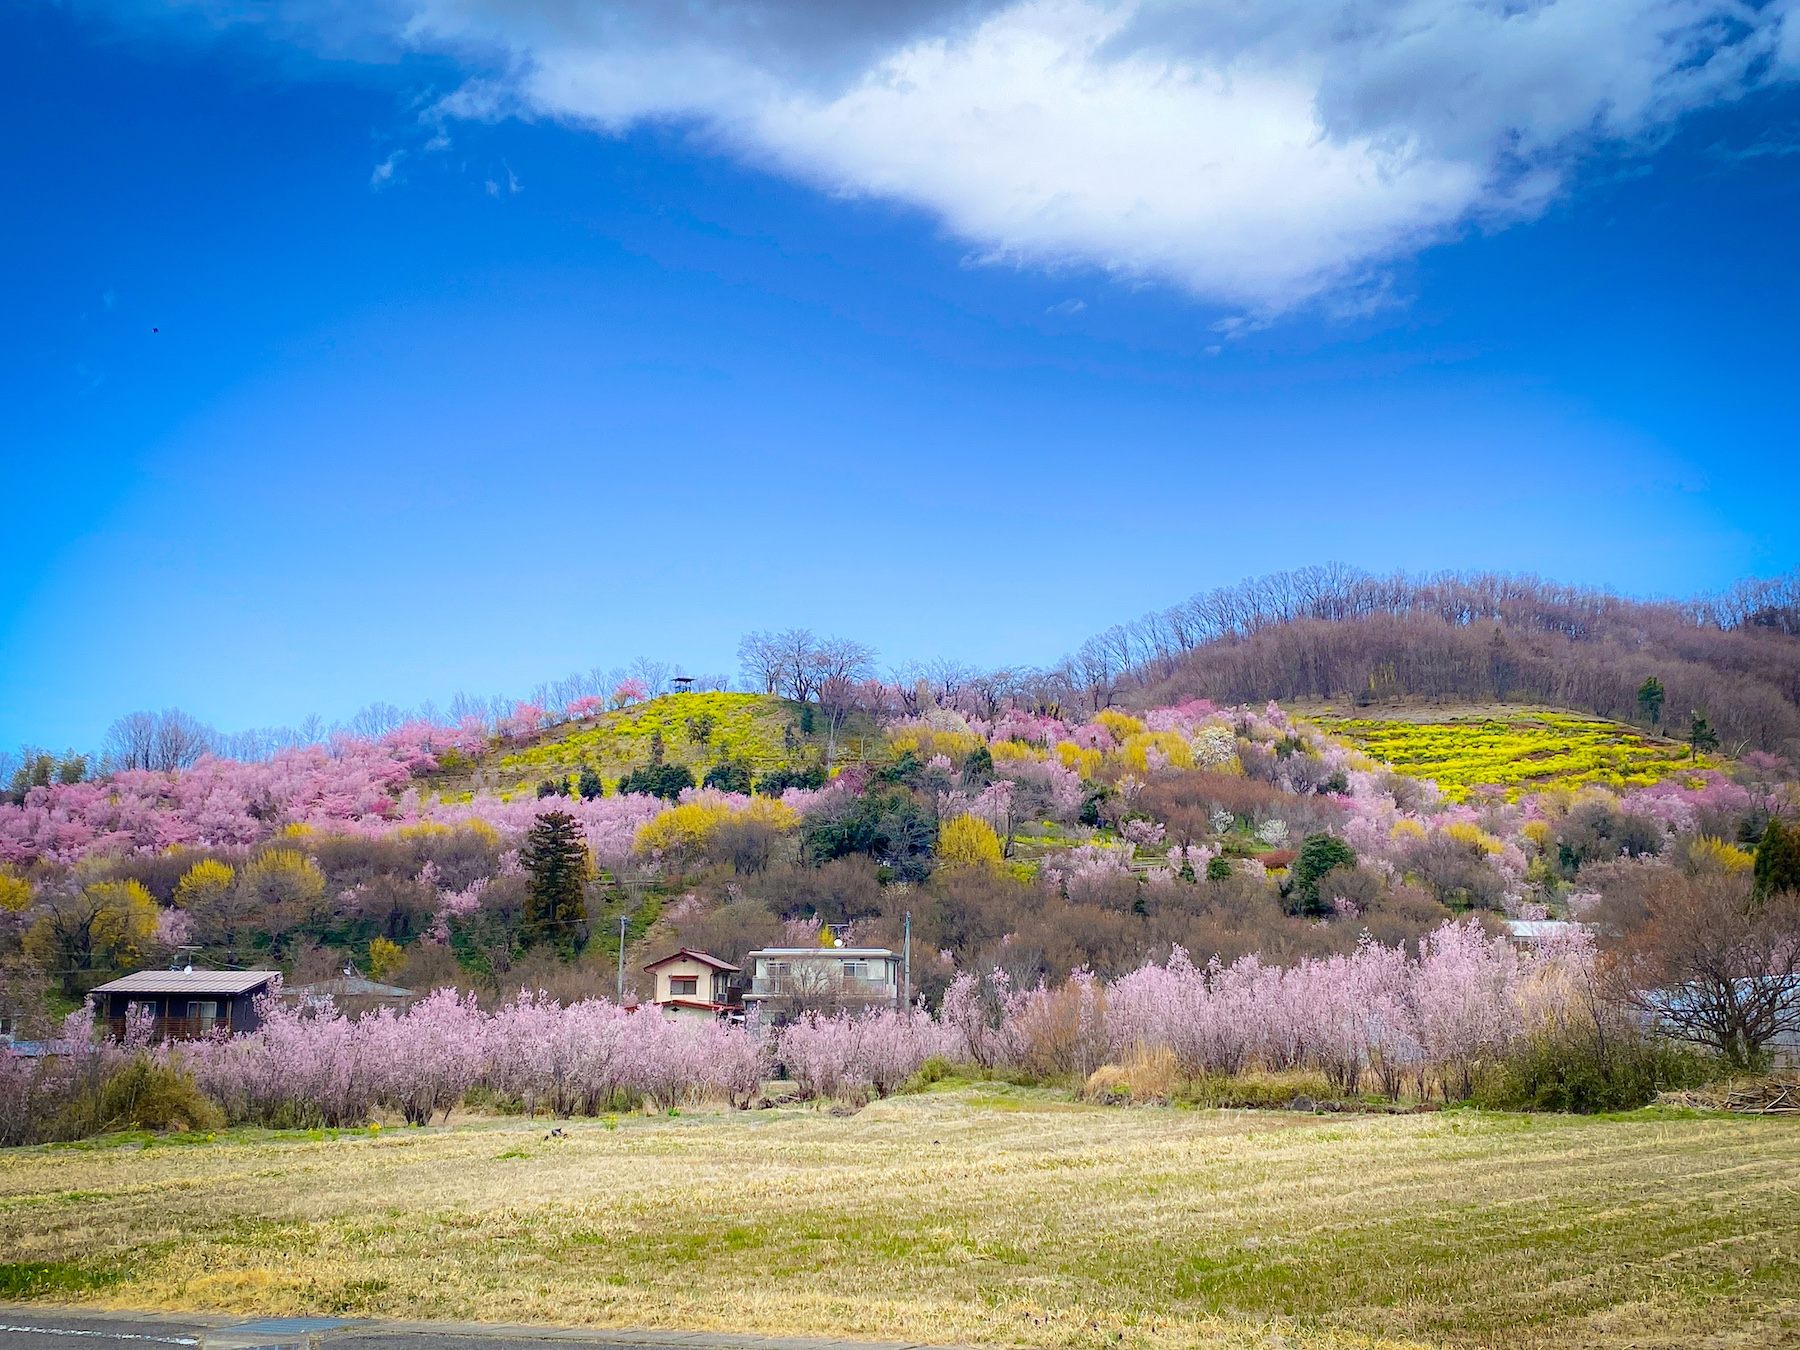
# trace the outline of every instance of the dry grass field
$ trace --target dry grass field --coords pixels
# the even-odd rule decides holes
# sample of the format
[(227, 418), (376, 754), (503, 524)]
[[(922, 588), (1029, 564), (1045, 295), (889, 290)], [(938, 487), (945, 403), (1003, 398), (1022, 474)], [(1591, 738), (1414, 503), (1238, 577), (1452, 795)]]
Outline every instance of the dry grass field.
[(1030, 1346), (1669, 1345), (1800, 1344), (1800, 1128), (1779, 1121), (1711, 1116), (1576, 1119), (1467, 1113), (1364, 1117), (1080, 1107), (1043, 1091), (966, 1085), (877, 1104), (850, 1118), (806, 1110), (575, 1122), (556, 1140), (542, 1123), (504, 1121), (338, 1135), (235, 1135), (190, 1143), (124, 1141), (20, 1150), (0, 1156), (0, 1295), (117, 1306), (706, 1328)]

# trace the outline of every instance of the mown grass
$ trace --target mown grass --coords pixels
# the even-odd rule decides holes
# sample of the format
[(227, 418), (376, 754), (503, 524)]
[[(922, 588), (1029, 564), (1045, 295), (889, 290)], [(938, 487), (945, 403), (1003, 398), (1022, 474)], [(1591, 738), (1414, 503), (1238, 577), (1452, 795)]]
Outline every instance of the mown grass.
[(17, 1296), (134, 1306), (689, 1327), (1032, 1346), (1393, 1345), (1615, 1346), (1792, 1343), (1800, 1334), (1800, 1225), (1793, 1222), (1800, 1129), (1777, 1121), (1714, 1116), (1530, 1117), (1472, 1112), (1373, 1117), (1086, 1107), (1042, 1090), (944, 1084), (841, 1118), (805, 1109), (568, 1124), (565, 1140), (528, 1121), (336, 1138), (222, 1136), (202, 1148), (25, 1149), (0, 1158), (0, 1250), (19, 1266), (65, 1273)]
[(1510, 799), (1532, 790), (1600, 785), (1616, 788), (1647, 787), (1670, 778), (1686, 778), (1717, 763), (1705, 756), (1693, 761), (1686, 745), (1649, 736), (1632, 726), (1584, 715), (1534, 709), (1497, 709), (1465, 715), (1429, 714), (1421, 710), (1387, 716), (1314, 715), (1310, 721), (1405, 774), (1435, 781), (1448, 799), (1461, 802), (1479, 787), (1503, 788)]

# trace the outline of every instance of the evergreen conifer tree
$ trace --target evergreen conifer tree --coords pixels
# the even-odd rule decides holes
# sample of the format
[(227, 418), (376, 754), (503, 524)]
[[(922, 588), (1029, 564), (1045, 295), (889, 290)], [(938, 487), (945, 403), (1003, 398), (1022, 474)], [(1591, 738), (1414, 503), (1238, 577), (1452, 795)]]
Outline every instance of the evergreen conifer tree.
[(522, 935), (528, 945), (548, 940), (569, 954), (580, 947), (585, 939), (585, 885), (589, 869), (588, 854), (579, 822), (565, 811), (549, 811), (539, 816), (528, 832), (519, 857), (529, 879), (527, 899), (522, 919)]

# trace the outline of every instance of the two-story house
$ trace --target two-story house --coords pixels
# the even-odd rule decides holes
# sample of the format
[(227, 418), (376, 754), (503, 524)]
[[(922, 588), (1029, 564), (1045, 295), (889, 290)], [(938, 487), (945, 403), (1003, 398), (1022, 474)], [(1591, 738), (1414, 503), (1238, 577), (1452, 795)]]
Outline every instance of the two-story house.
[(671, 954), (648, 964), (643, 968), (656, 981), (652, 1003), (667, 1014), (714, 1017), (725, 1015), (740, 1006), (741, 984), (733, 978), (740, 973), (740, 967), (704, 952), (684, 947)]
[(776, 947), (754, 950), (746, 957), (752, 979), (744, 995), (746, 1005), (759, 1005), (778, 1021), (809, 1011), (829, 1012), (877, 1007), (900, 1007), (900, 959), (889, 948), (841, 947)]

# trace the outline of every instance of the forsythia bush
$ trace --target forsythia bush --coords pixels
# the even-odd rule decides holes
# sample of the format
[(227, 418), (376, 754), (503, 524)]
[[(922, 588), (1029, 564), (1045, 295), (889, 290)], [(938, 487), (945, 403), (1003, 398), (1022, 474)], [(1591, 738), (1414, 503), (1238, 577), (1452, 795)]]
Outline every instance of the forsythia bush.
[(28, 882), (6, 871), (0, 869), (0, 911), (19, 913), (26, 909), (32, 902), (32, 890)]
[(230, 892), (236, 878), (236, 871), (231, 865), (214, 859), (203, 859), (188, 870), (177, 883), (174, 898), (177, 907), (192, 909), (220, 899)]
[(1753, 854), (1725, 841), (1710, 837), (1701, 837), (1692, 841), (1688, 851), (1690, 864), (1697, 870), (1712, 869), (1727, 872), (1749, 872), (1754, 868), (1755, 858)]
[(695, 852), (705, 847), (719, 826), (730, 820), (747, 820), (765, 824), (783, 833), (798, 827), (799, 814), (777, 799), (765, 797), (737, 798), (717, 794), (697, 797), (665, 810), (638, 828), (634, 844), (639, 852), (658, 855)]
[(1453, 822), (1444, 828), (1444, 834), (1450, 838), (1486, 854), (1499, 854), (1503, 846), (1499, 840), (1474, 824), (1465, 822)]
[(968, 866), (998, 867), (1003, 859), (1003, 848), (996, 832), (987, 822), (966, 813), (944, 823), (940, 831), (937, 853), (940, 865), (945, 867)]
[(1145, 724), (1138, 719), (1115, 709), (1101, 710), (1093, 719), (1095, 723), (1106, 728), (1120, 742), (1145, 731)]

